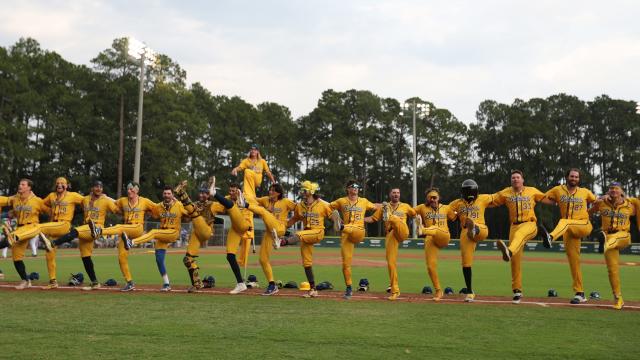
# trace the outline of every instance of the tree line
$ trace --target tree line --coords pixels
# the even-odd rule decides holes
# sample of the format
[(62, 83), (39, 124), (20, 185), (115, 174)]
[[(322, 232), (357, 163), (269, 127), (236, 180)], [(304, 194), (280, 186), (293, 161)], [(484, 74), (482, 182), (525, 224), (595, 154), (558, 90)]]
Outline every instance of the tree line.
[[(515, 99), (510, 105), (488, 100), (479, 104), (475, 122), (468, 125), (458, 120), (452, 112), (418, 97), (403, 100), (381, 97), (367, 90), (324, 91), (310, 113), (295, 119), (285, 105), (269, 102), (253, 105), (236, 96), (214, 94), (199, 83), (186, 84), (186, 72), (167, 55), (159, 54), (153, 66), (147, 67), (144, 88), (144, 113), (141, 172), (142, 194), (153, 199), (159, 199), (162, 187), (187, 178), (194, 188), (213, 174), (219, 179), (233, 181), (230, 172), (246, 155), (251, 144), (257, 144), (277, 179), (292, 193), (296, 193), (300, 180), (307, 179), (319, 182), (323, 196), (330, 200), (344, 195), (344, 183), (353, 177), (363, 185), (365, 196), (373, 201), (383, 201), (391, 187), (401, 188), (403, 201), (411, 203), (412, 183), (412, 113), (402, 110), (402, 102), (428, 104), (431, 113), (417, 118), (418, 202), (423, 201), (425, 189), (434, 186), (440, 188), (445, 203), (458, 197), (460, 185), (465, 178), (475, 178), (484, 194), (495, 192), (509, 185), (509, 174), (512, 169), (521, 169), (525, 175), (525, 183), (544, 191), (563, 181), (565, 171), (572, 166), (582, 170), (582, 186), (599, 191), (613, 180), (623, 182), (629, 195), (637, 195), (640, 190), (640, 115), (636, 114), (636, 103), (603, 95), (587, 102), (567, 93), (527, 100)], [(55, 52), (43, 49), (33, 38), (22, 38), (10, 47), (0, 47), (0, 190), (3, 194), (14, 193), (20, 178), (29, 176), (35, 183), (34, 191), (42, 196), (51, 190), (55, 176), (68, 176), (76, 190), (87, 192), (92, 179), (102, 180), (108, 193), (115, 197), (123, 192), (123, 185), (132, 178), (138, 99), (139, 65), (127, 58), (127, 38), (115, 39), (111, 45), (91, 60), (91, 66), (72, 64)], [(509, 229), (505, 209), (489, 209), (487, 215), (492, 237), (506, 238)], [(559, 214), (553, 207), (540, 206), (539, 213), (543, 222), (551, 226)], [(372, 234), (380, 233), (382, 227), (375, 225), (369, 229)], [(266, 193), (266, 182), (259, 191)]]

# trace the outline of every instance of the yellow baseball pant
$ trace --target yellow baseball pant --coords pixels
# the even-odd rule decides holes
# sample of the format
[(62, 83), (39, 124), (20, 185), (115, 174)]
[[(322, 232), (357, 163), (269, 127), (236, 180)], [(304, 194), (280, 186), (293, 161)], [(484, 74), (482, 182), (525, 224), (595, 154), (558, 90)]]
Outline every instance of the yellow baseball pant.
[(574, 292), (584, 292), (582, 278), (580, 263), (580, 253), (581, 239), (590, 234), (593, 228), (588, 219), (582, 220), (564, 219), (560, 219), (556, 227), (550, 234), (554, 240), (562, 236), (566, 255), (569, 263), (572, 280), (572, 284)]
[[(43, 223), (39, 225), (39, 230), (46, 236), (51, 240), (52, 240), (66, 234), (70, 231), (71, 225), (69, 222), (49, 222), (47, 223)], [(56, 249), (55, 247), (50, 251), (45, 253), (46, 260), (49, 280), (56, 280), (57, 276), (56, 275), (57, 268), (56, 257)]]
[(621, 231), (606, 235), (604, 254), (608, 272), (609, 280), (614, 297), (618, 297), (622, 296), (619, 275), (619, 251), (629, 246), (631, 242), (631, 237), (629, 232)]
[(423, 229), (423, 234), (426, 235), (425, 240), (425, 257), (428, 273), (433, 285), (435, 291), (442, 289), (441, 286), (437, 270), (438, 262), (437, 258), (440, 249), (447, 247), (450, 239), (450, 233), (434, 226)]
[(256, 201), (256, 189), (261, 185), (263, 176), (262, 173), (258, 173), (250, 169), (245, 169), (243, 177), (243, 191), (245, 198), (253, 203)]
[(231, 220), (232, 227), (228, 232), (226, 242), (226, 252), (229, 254), (236, 254), (241, 241), (243, 237), (251, 225), (245, 219), (239, 208), (235, 205), (231, 208), (227, 209), (227, 212)]
[[(120, 224), (102, 229), (102, 236), (112, 236), (117, 235), (120, 240), (122, 239), (122, 234), (126, 233), (129, 238), (136, 238), (142, 235), (144, 231), (144, 224)], [(127, 282), (132, 281), (132, 276), (129, 268), (128, 259), (129, 252), (125, 250), (123, 241), (119, 241), (117, 242), (118, 253), (118, 258), (120, 269)]]
[(249, 209), (255, 214), (260, 215), (265, 224), (266, 229), (260, 247), (260, 256), (259, 260), (267, 281), (274, 281), (274, 278), (272, 268), (270, 264), (270, 256), (274, 242), (280, 240), (273, 238), (272, 232), (275, 228), (279, 236), (284, 235), (286, 229), (284, 224), (280, 221), (269, 211), (263, 207), (259, 206), (250, 206)]
[(132, 244), (137, 245), (142, 244), (150, 241), (154, 239), (156, 240), (155, 247), (157, 249), (167, 249), (169, 244), (175, 242), (179, 237), (180, 233), (180, 229), (152, 229), (146, 233), (136, 238), (132, 239)]
[(187, 248), (187, 253), (192, 256), (198, 256), (200, 249), (200, 247), (208, 241), (211, 237), (213, 233), (212, 228), (201, 215), (192, 219), (192, 224), (193, 228), (190, 236), (189, 241)]
[(296, 234), (300, 241), (300, 248), (303, 265), (303, 267), (308, 267), (312, 266), (313, 246), (317, 243), (323, 240), (324, 236), (324, 229), (309, 229), (298, 231)]
[(525, 245), (527, 241), (533, 239), (537, 233), (537, 226), (535, 222), (527, 222), (519, 224), (512, 224), (510, 228), (509, 241), (509, 249), (512, 253), (511, 261), (512, 287), (512, 291), (517, 289), (522, 290), (522, 280), (521, 265), (524, 245)]
[(39, 234), (39, 224), (26, 224), (18, 227), (13, 233), (14, 235), (18, 237), (18, 241), (12, 247), (12, 259), (14, 262), (23, 260), (26, 249), (31, 239)]
[(397, 267), (397, 260), (399, 244), (408, 238), (409, 234), (409, 229), (405, 221), (394, 215), (391, 215), (387, 223), (387, 233), (385, 237), (385, 250), (391, 289), (391, 293), (400, 293), (399, 289)]
[(478, 234), (472, 239), (469, 238), (466, 229), (461, 230), (460, 242), (460, 246), (462, 263), (462, 267), (472, 267), (473, 263), (475, 250), (478, 242), (483, 240), (487, 238), (488, 234), (488, 227), (483, 224), (475, 224), (480, 230)]
[(348, 287), (352, 285), (352, 268), (351, 268), (353, 253), (355, 244), (362, 242), (364, 239), (365, 232), (363, 228), (352, 225), (344, 225), (341, 236), (341, 246), (342, 268), (345, 283)]

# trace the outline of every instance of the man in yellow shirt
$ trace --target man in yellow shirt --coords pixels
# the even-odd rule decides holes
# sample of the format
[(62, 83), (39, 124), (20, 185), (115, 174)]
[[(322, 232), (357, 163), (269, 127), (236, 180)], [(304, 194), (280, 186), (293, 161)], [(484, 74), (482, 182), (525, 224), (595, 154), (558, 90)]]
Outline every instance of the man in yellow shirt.
[(158, 269), (163, 280), (161, 291), (171, 291), (170, 282), (165, 264), (166, 251), (169, 245), (177, 241), (180, 235), (182, 217), (188, 215), (181, 202), (177, 201), (174, 197), (172, 187), (166, 185), (163, 190), (163, 201), (156, 204), (152, 211), (152, 216), (156, 218), (160, 218), (160, 229), (153, 229), (142, 235), (133, 239), (129, 239), (125, 237), (125, 250), (129, 250), (132, 246), (137, 246), (155, 239), (155, 256)]
[(415, 210), (419, 218), (418, 223), (418, 236), (425, 236), (425, 257), (428, 273), (435, 290), (433, 301), (441, 301), (444, 292), (440, 283), (437, 268), (438, 263), (437, 258), (440, 249), (446, 248), (450, 239), (450, 233), (447, 221), (454, 218), (455, 214), (449, 206), (440, 203), (440, 191), (436, 188), (431, 188), (426, 191), (426, 203), (416, 206)]
[(49, 215), (50, 221), (39, 225), (40, 236), (44, 243), (47, 251), (46, 255), (46, 259), (49, 277), (49, 284), (41, 288), (44, 289), (53, 289), (58, 287), (56, 272), (57, 267), (56, 260), (56, 250), (47, 237), (57, 238), (69, 232), (74, 215), (76, 205), (82, 204), (84, 196), (76, 192), (72, 192), (68, 191), (71, 185), (69, 181), (63, 177), (58, 177), (55, 182), (55, 191), (51, 193), (43, 199), (43, 203), (51, 209)]
[(271, 247), (280, 248), (280, 236), (283, 236), (286, 230), (288, 215), (295, 207), (295, 203), (284, 196), (284, 190), (281, 184), (272, 184), (269, 189), (269, 196), (263, 197), (257, 199), (258, 204), (247, 204), (247, 209), (253, 213), (261, 216), (265, 224), (266, 228), (260, 247), (260, 263), (269, 284), (263, 295), (267, 296), (275, 294), (278, 292), (270, 262)]
[(631, 242), (630, 227), (630, 217), (638, 215), (638, 210), (629, 200), (624, 197), (621, 183), (617, 182), (612, 182), (609, 186), (607, 195), (594, 203), (593, 207), (588, 211), (591, 213), (598, 213), (602, 220), (602, 229), (605, 234), (605, 245), (604, 254), (608, 271), (608, 275), (614, 298), (614, 309), (620, 310), (625, 305), (622, 296), (619, 275), (619, 251), (629, 246)]
[[(346, 289), (343, 298), (349, 300), (352, 295), (352, 276), (351, 265), (355, 244), (362, 242), (365, 235), (364, 220), (366, 212), (377, 209), (376, 205), (365, 198), (359, 197), (359, 193), (360, 187), (355, 180), (349, 180), (346, 185), (347, 196), (336, 200), (330, 203), (331, 207), (334, 211), (332, 217), (337, 231), (341, 231), (341, 246), (342, 268)], [(338, 212), (343, 214), (341, 219)]]
[(561, 218), (552, 232), (548, 233), (543, 226), (543, 245), (547, 248), (551, 248), (551, 242), (558, 238), (563, 237), (564, 247), (569, 264), (573, 283), (574, 298), (569, 303), (578, 304), (588, 301), (584, 293), (580, 263), (580, 256), (581, 238), (588, 236), (593, 228), (589, 219), (588, 206), (597, 200), (595, 196), (589, 189), (579, 187), (580, 179), (580, 171), (572, 167), (566, 174), (566, 185), (559, 185), (549, 190), (542, 202), (546, 204), (555, 205), (559, 207)]
[(33, 182), (29, 179), (22, 178), (19, 182), (17, 194), (8, 198), (5, 198), (3, 206), (10, 206), (17, 223), (17, 230), (12, 230), (9, 224), (5, 222), (3, 225), (3, 230), (5, 237), (0, 243), (0, 248), (11, 247), (14, 266), (22, 281), (15, 289), (21, 290), (32, 286), (31, 282), (27, 275), (26, 268), (23, 260), (25, 251), (30, 239), (39, 234), (39, 218), (40, 214), (48, 212), (50, 209), (43, 203), (42, 199), (36, 196), (32, 191)]
[(272, 183), (275, 183), (275, 179), (269, 168), (266, 161), (262, 156), (257, 145), (252, 144), (247, 158), (243, 159), (240, 164), (231, 171), (232, 176), (237, 176), (239, 171), (244, 171), (243, 184), (243, 190), (245, 198), (250, 202), (254, 202), (257, 196), (256, 191), (262, 182), (263, 172), (266, 173)]
[(94, 245), (95, 230), (97, 226), (103, 227), (107, 212), (116, 213), (117, 207), (114, 200), (103, 193), (103, 185), (101, 181), (94, 181), (90, 194), (84, 197), (82, 203), (82, 207), (84, 211), (84, 224), (78, 227), (74, 227), (67, 233), (52, 242), (53, 247), (58, 247), (63, 244), (78, 238), (81, 258), (85, 269), (91, 281), (90, 286), (82, 288), (84, 290), (93, 290), (101, 287), (96, 276), (93, 262), (91, 258)]
[(400, 291), (398, 281), (397, 263), (398, 249), (400, 244), (408, 238), (409, 234), (409, 229), (407, 225), (407, 217), (416, 217), (416, 211), (407, 203), (400, 202), (400, 188), (392, 188), (389, 194), (389, 203), (383, 201), (382, 206), (372, 216), (365, 218), (365, 222), (369, 223), (377, 221), (381, 219), (384, 221), (385, 231), (385, 250), (390, 282), (390, 290), (391, 294), (387, 299), (393, 301), (399, 297)]
[(329, 203), (321, 199), (318, 193), (319, 189), (318, 184), (310, 181), (304, 181), (301, 186), (301, 190), (302, 200), (296, 204), (293, 215), (289, 220), (286, 227), (289, 228), (297, 222), (302, 220), (303, 229), (295, 233), (293, 243), (299, 242), (301, 255), (306, 278), (310, 285), (310, 290), (303, 296), (307, 298), (312, 298), (317, 297), (318, 293), (316, 289), (315, 281), (312, 266), (312, 257), (314, 244), (319, 243), (324, 237), (324, 232), (325, 228), (324, 221), (333, 213)]
[(511, 303), (520, 304), (522, 297), (522, 283), (521, 264), (524, 247), (527, 241), (533, 239), (538, 232), (537, 219), (534, 210), (536, 203), (540, 201), (545, 197), (544, 193), (533, 187), (525, 187), (523, 173), (519, 170), (513, 170), (511, 174), (511, 186), (504, 189), (493, 195), (494, 204), (499, 205), (504, 205), (508, 208), (511, 225), (509, 235), (509, 247), (502, 240), (498, 240), (496, 245), (502, 253), (503, 260), (507, 262), (511, 262), (512, 286), (513, 298)]
[(100, 236), (118, 236), (121, 241), (118, 241), (118, 258), (120, 269), (126, 281), (125, 286), (120, 290), (126, 292), (136, 289), (133, 281), (128, 262), (128, 252), (125, 248), (125, 244), (128, 239), (141, 236), (144, 232), (145, 213), (151, 213), (156, 206), (152, 201), (144, 197), (139, 196), (140, 186), (137, 182), (131, 182), (127, 183), (127, 196), (116, 200), (117, 212), (123, 216), (123, 223), (109, 227), (103, 228), (96, 224), (94, 233), (96, 239)]
[(472, 266), (477, 243), (487, 238), (488, 234), (488, 228), (485, 222), (484, 214), (487, 207), (493, 207), (493, 196), (486, 194), (478, 194), (478, 185), (473, 179), (467, 179), (462, 183), (461, 190), (461, 198), (455, 200), (448, 205), (460, 221), (461, 226), (460, 247), (462, 262), (462, 269), (467, 291), (465, 298), (465, 302), (473, 302), (476, 296), (472, 287)]

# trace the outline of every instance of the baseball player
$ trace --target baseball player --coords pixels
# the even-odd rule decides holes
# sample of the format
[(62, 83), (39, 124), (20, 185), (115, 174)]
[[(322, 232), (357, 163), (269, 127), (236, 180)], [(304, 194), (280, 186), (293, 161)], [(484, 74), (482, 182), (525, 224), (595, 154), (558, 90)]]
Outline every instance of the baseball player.
[(460, 247), (462, 262), (462, 270), (467, 291), (465, 302), (473, 302), (476, 297), (472, 287), (472, 268), (475, 250), (478, 242), (487, 238), (488, 234), (488, 228), (485, 222), (484, 214), (486, 208), (494, 206), (493, 201), (493, 196), (488, 194), (478, 194), (478, 185), (473, 179), (466, 179), (461, 186), (461, 198), (455, 200), (448, 205), (460, 221), (461, 226)]
[(310, 290), (303, 296), (307, 298), (315, 298), (318, 294), (316, 287), (312, 266), (313, 246), (324, 238), (324, 220), (333, 214), (329, 203), (321, 199), (318, 193), (319, 188), (318, 184), (308, 181), (304, 181), (301, 185), (300, 193), (303, 199), (295, 205), (294, 213), (287, 223), (287, 228), (292, 227), (297, 221), (302, 221), (303, 226), (303, 230), (297, 231), (294, 235), (291, 244), (300, 242), (300, 250), (304, 269), (307, 280), (310, 285)]
[(15, 289), (21, 290), (32, 286), (28, 277), (23, 259), (25, 251), (30, 239), (36, 236), (40, 233), (39, 228), (39, 218), (40, 214), (49, 212), (50, 208), (44, 204), (43, 200), (35, 195), (32, 191), (33, 181), (24, 178), (19, 181), (17, 193), (16, 195), (0, 200), (2, 206), (10, 206), (14, 216), (17, 220), (17, 228), (14, 232), (6, 221), (3, 225), (3, 232), (5, 237), (0, 243), (0, 248), (11, 247), (14, 266), (22, 281)]
[[(198, 195), (198, 201), (193, 203), (186, 192), (187, 181), (182, 181), (174, 190), (175, 196), (181, 201), (191, 220), (193, 229), (189, 239), (186, 253), (183, 259), (183, 262), (188, 271), (192, 286), (187, 291), (191, 293), (197, 292), (204, 286), (199, 276), (199, 267), (196, 260), (199, 254), (200, 247), (208, 241), (213, 234), (213, 225), (215, 218), (215, 214), (212, 210), (213, 201), (209, 200), (210, 194), (210, 188), (204, 184), (200, 187)], [(215, 183), (215, 177), (210, 178), (210, 185)]]
[(136, 182), (131, 181), (127, 185), (127, 196), (116, 200), (117, 212), (123, 216), (123, 224), (103, 228), (96, 223), (94, 234), (94, 240), (101, 236), (117, 236), (122, 240), (118, 242), (118, 257), (120, 269), (127, 282), (121, 290), (125, 292), (135, 290), (135, 285), (128, 264), (128, 252), (125, 248), (125, 244), (127, 240), (141, 236), (144, 232), (145, 213), (150, 212), (157, 206), (152, 201), (139, 195), (140, 185)]
[[(225, 197), (228, 199), (235, 202), (248, 225), (249, 225), (248, 229), (242, 235), (239, 242), (238, 249), (234, 250), (237, 256), (237, 262), (239, 266), (245, 268), (245, 273), (243, 277), (246, 276), (246, 267), (248, 264), (249, 255), (255, 235), (254, 228), (254, 214), (247, 209), (248, 200), (244, 197), (238, 183), (233, 183), (230, 185), (229, 194)], [(223, 207), (220, 206), (220, 204), (216, 204), (218, 211), (223, 211)], [(252, 203), (256, 203), (256, 199), (252, 199)]]
[(237, 176), (238, 172), (244, 170), (243, 185), (243, 190), (245, 198), (250, 202), (255, 202), (257, 196), (256, 194), (256, 190), (262, 183), (263, 172), (266, 173), (272, 183), (276, 182), (267, 164), (266, 160), (263, 159), (257, 145), (252, 144), (247, 158), (243, 159), (240, 164), (231, 171), (232, 176)]
[(433, 301), (440, 301), (444, 293), (440, 283), (437, 268), (437, 258), (440, 249), (444, 248), (448, 245), (450, 238), (450, 234), (447, 219), (452, 220), (455, 218), (455, 214), (449, 206), (440, 203), (440, 191), (436, 188), (431, 188), (426, 191), (426, 203), (419, 205), (415, 208), (418, 218), (418, 236), (425, 236), (425, 257), (428, 273), (435, 290)]
[(280, 248), (280, 237), (285, 234), (288, 217), (289, 212), (295, 209), (295, 203), (284, 196), (284, 190), (282, 185), (276, 183), (270, 186), (269, 191), (269, 196), (258, 198), (258, 205), (254, 204), (247, 204), (247, 209), (253, 213), (261, 216), (265, 224), (266, 228), (260, 247), (260, 263), (269, 284), (263, 295), (267, 296), (276, 294), (278, 291), (273, 274), (272, 268), (270, 264), (271, 247)]
[(522, 297), (522, 282), (521, 265), (524, 246), (528, 240), (532, 239), (538, 234), (537, 219), (534, 210), (536, 203), (540, 201), (545, 197), (544, 193), (533, 187), (525, 187), (523, 173), (519, 170), (512, 170), (511, 175), (511, 186), (504, 189), (493, 195), (494, 205), (504, 205), (508, 208), (511, 225), (509, 235), (509, 247), (502, 240), (498, 240), (496, 244), (502, 253), (502, 257), (504, 261), (511, 262), (512, 286), (513, 298), (511, 303), (520, 304)]
[(84, 267), (91, 281), (90, 286), (82, 288), (85, 290), (93, 290), (101, 287), (97, 279), (95, 272), (94, 265), (91, 257), (94, 246), (95, 231), (97, 226), (103, 227), (107, 212), (116, 213), (117, 207), (114, 200), (103, 193), (103, 185), (101, 181), (94, 181), (91, 189), (91, 193), (83, 198), (82, 205), (84, 212), (84, 225), (78, 227), (74, 227), (67, 233), (52, 242), (54, 248), (78, 238), (79, 240), (79, 250)]
[[(338, 199), (330, 203), (331, 208), (333, 209), (332, 218), (335, 230), (341, 232), (341, 246), (342, 268), (346, 289), (343, 298), (349, 300), (352, 295), (352, 288), (351, 265), (355, 244), (362, 242), (365, 235), (364, 220), (366, 211), (375, 210), (379, 207), (365, 198), (359, 197), (359, 193), (360, 185), (354, 180), (349, 180), (346, 185), (347, 196)], [(339, 212), (343, 214), (341, 219)]]
[(579, 187), (580, 181), (580, 170), (571, 167), (566, 174), (566, 185), (559, 185), (549, 190), (542, 202), (546, 204), (555, 205), (559, 207), (561, 218), (553, 231), (549, 232), (541, 225), (543, 244), (546, 248), (551, 248), (551, 242), (562, 236), (567, 258), (569, 263), (573, 284), (574, 298), (570, 300), (570, 304), (579, 304), (588, 301), (584, 293), (580, 263), (580, 254), (581, 238), (589, 235), (593, 228), (589, 219), (588, 206), (597, 200), (595, 196), (589, 189)]
[(58, 283), (56, 279), (56, 249), (52, 245), (48, 237), (57, 238), (69, 232), (74, 215), (76, 205), (81, 205), (84, 196), (76, 192), (72, 192), (68, 191), (71, 185), (69, 181), (63, 177), (58, 177), (55, 182), (55, 190), (43, 199), (43, 203), (50, 208), (50, 221), (39, 225), (40, 238), (45, 245), (46, 251), (46, 260), (49, 278), (49, 284), (41, 288), (44, 290), (58, 288)]
[(618, 182), (612, 182), (609, 186), (607, 195), (595, 202), (589, 212), (592, 213), (599, 213), (602, 221), (602, 229), (605, 235), (605, 244), (604, 255), (607, 266), (609, 279), (614, 298), (614, 309), (620, 310), (625, 305), (622, 296), (619, 275), (619, 251), (629, 246), (631, 242), (630, 229), (630, 217), (636, 215), (638, 210), (623, 194), (622, 185)]
[(368, 223), (383, 220), (385, 227), (385, 247), (386, 257), (390, 282), (391, 294), (387, 299), (393, 301), (399, 297), (400, 293), (398, 282), (397, 263), (398, 249), (400, 244), (408, 238), (409, 234), (409, 229), (407, 225), (407, 217), (416, 217), (416, 211), (408, 204), (400, 202), (400, 188), (392, 188), (389, 194), (389, 203), (383, 202), (381, 208), (377, 209), (373, 215), (363, 220)]
[(226, 243), (226, 258), (236, 279), (237, 284), (230, 292), (230, 294), (237, 294), (247, 290), (247, 287), (242, 276), (239, 263), (235, 257), (243, 237), (252, 228), (251, 224), (247, 219), (246, 213), (251, 214), (251, 220), (253, 216), (251, 212), (245, 209), (246, 203), (238, 184), (233, 182), (229, 186), (229, 194), (226, 198), (219, 194), (215, 187), (215, 181), (211, 186), (210, 193), (217, 201), (212, 204), (211, 211), (216, 214), (226, 213), (230, 217), (232, 225), (227, 234)]
[(184, 208), (181, 202), (177, 201), (174, 197), (172, 188), (166, 185), (163, 190), (163, 201), (156, 204), (152, 209), (151, 213), (154, 218), (160, 218), (160, 228), (151, 230), (141, 236), (131, 239), (124, 237), (124, 247), (127, 252), (132, 247), (137, 246), (155, 239), (155, 257), (157, 266), (163, 281), (161, 291), (171, 291), (170, 283), (165, 264), (166, 251), (169, 245), (177, 241), (180, 235), (182, 215), (187, 217), (188, 213)]

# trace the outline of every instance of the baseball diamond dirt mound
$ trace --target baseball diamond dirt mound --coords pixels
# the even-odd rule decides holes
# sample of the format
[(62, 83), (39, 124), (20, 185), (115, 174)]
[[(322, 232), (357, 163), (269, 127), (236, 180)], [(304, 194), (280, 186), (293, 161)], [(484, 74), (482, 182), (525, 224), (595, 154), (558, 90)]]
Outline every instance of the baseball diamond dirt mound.
[[(594, 300), (578, 305), (571, 305), (565, 299), (555, 298), (530, 298), (524, 297), (519, 305), (512, 304), (510, 297), (488, 296), (479, 295), (471, 306), (480, 305), (509, 306), (563, 307), (577, 309), (594, 309), (613, 310), (610, 301)], [(203, 289), (196, 294), (189, 294), (184, 286), (173, 287), (171, 292), (166, 292), (167, 296), (261, 296), (263, 289), (249, 289), (245, 292), (238, 295), (229, 295), (230, 288)], [(387, 301), (390, 306), (394, 306), (387, 299), (388, 294), (372, 292), (355, 292), (350, 301)], [(432, 295), (408, 294), (403, 294), (396, 301), (415, 303), (423, 303), (436, 304), (432, 299)], [(347, 301), (342, 299), (342, 291), (321, 291), (316, 300)], [(42, 291), (39, 286), (23, 290), (17, 290), (13, 287), (18, 283), (0, 282), (0, 291), (19, 291), (23, 292)], [(161, 293), (159, 286), (143, 285), (137, 285), (133, 293)], [(304, 292), (294, 289), (281, 289), (275, 297), (302, 297)], [(464, 303), (464, 295), (446, 295), (438, 304)], [(634, 301), (625, 301), (624, 311), (640, 311), (640, 302)], [(103, 287), (90, 293), (109, 293), (120, 292), (118, 287), (111, 288)], [(48, 291), (77, 291), (84, 292), (80, 287), (61, 286), (57, 289)], [(121, 296), (130, 296), (128, 293)]]

